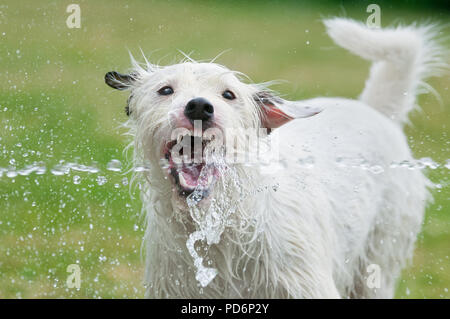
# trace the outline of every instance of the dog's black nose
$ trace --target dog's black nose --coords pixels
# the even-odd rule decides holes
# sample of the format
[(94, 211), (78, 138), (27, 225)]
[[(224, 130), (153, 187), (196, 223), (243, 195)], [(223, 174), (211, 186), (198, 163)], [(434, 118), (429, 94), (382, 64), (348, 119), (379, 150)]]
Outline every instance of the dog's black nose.
[(184, 113), (186, 117), (192, 121), (197, 120), (207, 121), (212, 118), (214, 113), (214, 109), (212, 105), (209, 101), (204, 98), (196, 98), (189, 101), (185, 108)]

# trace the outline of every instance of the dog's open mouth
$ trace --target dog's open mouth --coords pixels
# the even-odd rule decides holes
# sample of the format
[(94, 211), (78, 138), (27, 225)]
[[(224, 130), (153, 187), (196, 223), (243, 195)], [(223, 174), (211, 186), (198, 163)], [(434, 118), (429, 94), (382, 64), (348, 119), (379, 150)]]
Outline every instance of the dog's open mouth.
[(219, 174), (218, 170), (215, 165), (207, 160), (206, 149), (210, 141), (202, 139), (202, 137), (193, 136), (189, 135), (185, 135), (177, 140), (173, 140), (166, 144), (164, 152), (164, 156), (167, 161), (167, 172), (172, 178), (174, 183), (178, 189), (180, 195), (187, 196), (195, 190), (202, 192), (203, 198), (209, 194), (211, 187), (217, 178)]

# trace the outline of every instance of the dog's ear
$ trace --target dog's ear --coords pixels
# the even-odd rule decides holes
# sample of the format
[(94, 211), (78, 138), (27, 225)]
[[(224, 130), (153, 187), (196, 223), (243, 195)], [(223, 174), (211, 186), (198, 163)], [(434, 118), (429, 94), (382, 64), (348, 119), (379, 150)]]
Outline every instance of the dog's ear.
[(304, 105), (300, 102), (293, 102), (285, 100), (267, 91), (260, 91), (254, 95), (254, 101), (260, 106), (261, 122), (262, 127), (264, 127), (270, 130), (279, 127), (295, 118), (306, 118), (320, 113), (323, 110), (316, 107), (312, 107)]
[[(121, 74), (115, 71), (112, 71), (105, 74), (105, 83), (109, 86), (115, 89), (122, 90), (124, 90), (129, 89), (137, 78), (137, 75), (132, 73), (133, 74), (126, 74), (128, 75)], [(125, 111), (128, 117), (131, 113), (131, 112), (129, 105), (132, 97), (132, 93), (128, 98), (127, 102), (127, 106), (125, 107)]]
[(278, 106), (283, 103), (283, 100), (269, 92), (265, 91), (260, 91), (253, 96), (254, 100), (260, 108), (261, 119), (261, 123), (262, 127), (269, 129), (277, 128), (293, 119), (292, 117), (282, 111)]
[(115, 89), (122, 90), (124, 90), (130, 88), (137, 77), (136, 74), (121, 74), (115, 71), (112, 71), (105, 74), (105, 83), (109, 86)]

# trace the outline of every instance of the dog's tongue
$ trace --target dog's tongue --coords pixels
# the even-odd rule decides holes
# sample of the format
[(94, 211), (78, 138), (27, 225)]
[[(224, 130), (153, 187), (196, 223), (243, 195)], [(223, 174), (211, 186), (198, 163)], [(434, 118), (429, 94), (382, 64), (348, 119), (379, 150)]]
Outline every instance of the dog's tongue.
[(191, 165), (182, 167), (180, 171), (179, 172), (179, 181), (181, 186), (188, 189), (193, 189), (197, 186), (199, 182), (199, 177), (203, 166), (204, 165), (201, 164), (197, 165)]

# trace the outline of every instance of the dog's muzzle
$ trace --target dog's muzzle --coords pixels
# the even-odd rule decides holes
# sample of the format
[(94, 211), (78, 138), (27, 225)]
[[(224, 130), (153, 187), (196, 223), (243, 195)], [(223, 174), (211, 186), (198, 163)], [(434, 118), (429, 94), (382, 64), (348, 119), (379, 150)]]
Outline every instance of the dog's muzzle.
[(200, 137), (187, 135), (181, 138), (181, 141), (171, 141), (167, 143), (164, 152), (164, 156), (167, 164), (166, 171), (171, 178), (178, 190), (180, 195), (187, 196), (195, 190), (200, 191), (205, 198), (209, 193), (212, 186), (219, 176), (219, 172), (213, 163), (207, 163), (205, 156), (205, 149), (209, 141), (204, 140)]
[(199, 98), (195, 98), (189, 101), (186, 106), (184, 111), (184, 115), (193, 123), (194, 121), (198, 120), (202, 121), (203, 126), (208, 125), (213, 120), (214, 114), (214, 108), (212, 104), (204, 98), (200, 97)]

